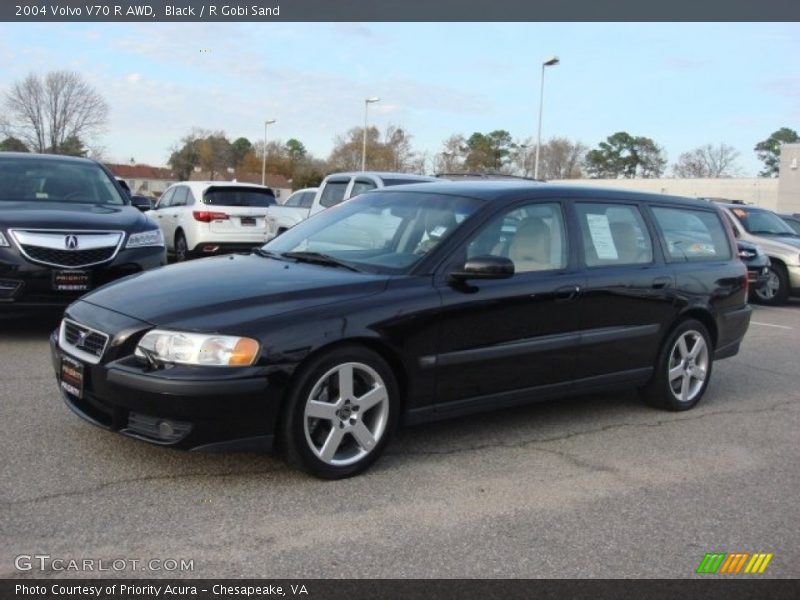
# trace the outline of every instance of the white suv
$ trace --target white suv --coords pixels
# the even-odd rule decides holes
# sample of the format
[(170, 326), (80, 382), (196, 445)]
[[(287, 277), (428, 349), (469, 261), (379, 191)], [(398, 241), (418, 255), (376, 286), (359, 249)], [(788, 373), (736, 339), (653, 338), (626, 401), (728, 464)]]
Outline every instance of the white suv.
[(168, 252), (173, 253), (178, 262), (194, 257), (249, 250), (264, 243), (267, 239), (266, 218), (267, 207), (277, 204), (274, 194), (270, 188), (260, 185), (221, 181), (199, 182), (178, 182), (166, 190), (153, 210), (147, 214), (159, 224), (163, 233)]

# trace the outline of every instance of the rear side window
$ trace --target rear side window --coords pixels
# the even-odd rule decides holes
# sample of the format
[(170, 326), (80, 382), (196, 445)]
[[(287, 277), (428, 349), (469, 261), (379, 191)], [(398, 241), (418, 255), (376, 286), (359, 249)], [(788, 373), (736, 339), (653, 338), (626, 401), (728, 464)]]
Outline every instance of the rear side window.
[(258, 207), (265, 207), (275, 205), (276, 201), (275, 197), (271, 190), (266, 188), (224, 187), (212, 187), (207, 190), (204, 195), (204, 203), (208, 205), (221, 206)]
[(576, 207), (583, 238), (585, 264), (590, 267), (641, 264), (651, 263), (653, 258), (652, 241), (639, 210), (636, 206), (617, 204), (577, 203)]
[(352, 197), (366, 192), (377, 188), (377, 186), (372, 180), (359, 178), (354, 183), (350, 196)]
[(652, 211), (666, 243), (668, 256), (675, 261), (725, 260), (731, 258), (731, 250), (728, 238), (723, 225), (716, 213), (681, 208), (653, 207)]
[(344, 199), (345, 192), (350, 180), (345, 180), (343, 181), (330, 181), (326, 182), (320, 200), (320, 204), (325, 207), (329, 207), (341, 203)]

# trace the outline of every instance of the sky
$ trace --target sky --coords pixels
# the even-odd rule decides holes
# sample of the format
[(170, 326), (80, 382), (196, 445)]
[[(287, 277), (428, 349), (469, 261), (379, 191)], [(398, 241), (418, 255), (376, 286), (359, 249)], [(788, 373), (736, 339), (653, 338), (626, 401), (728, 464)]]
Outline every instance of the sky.
[(732, 145), (740, 154), (738, 161), (742, 176), (756, 176), (760, 166), (752, 147), (780, 127), (800, 128), (800, 24), (796, 23), (278, 23), (1, 23), (0, 30), (0, 94), (29, 73), (63, 69), (79, 71), (106, 99), (111, 109), (107, 130), (97, 139), (106, 160), (166, 165), (171, 146), (194, 127), (225, 131), (230, 138), (262, 139), (264, 119), (277, 119), (267, 132), (271, 140), (297, 138), (317, 157), (328, 157), (335, 136), (363, 123), (365, 97), (380, 96), (380, 102), (370, 105), (369, 122), (382, 130), (392, 123), (409, 131), (415, 149), (434, 155), (442, 150), (441, 142), (451, 135), (506, 129), (517, 139), (535, 137), (538, 117), (541, 63), (556, 54), (562, 63), (546, 70), (542, 137), (563, 136), (593, 147), (617, 130), (650, 137), (665, 149), (670, 165), (684, 152), (708, 143)]

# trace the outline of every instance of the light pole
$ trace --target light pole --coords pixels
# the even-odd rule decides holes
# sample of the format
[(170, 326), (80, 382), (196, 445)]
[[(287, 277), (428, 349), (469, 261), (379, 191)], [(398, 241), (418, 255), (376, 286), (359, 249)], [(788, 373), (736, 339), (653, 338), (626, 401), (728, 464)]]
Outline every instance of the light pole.
[(546, 67), (558, 65), (560, 61), (557, 56), (554, 56), (542, 63), (540, 87), (540, 93), (539, 116), (538, 121), (537, 142), (535, 156), (534, 175), (534, 179), (538, 179), (540, 150), (541, 142), (541, 129), (542, 125), (543, 103), (544, 75)]
[(363, 131), (362, 148), (362, 160), (361, 171), (365, 171), (366, 163), (366, 150), (367, 128), (367, 123), (368, 107), (370, 103), (375, 103), (381, 100), (379, 97), (371, 97), (365, 99), (364, 127)]
[(266, 164), (267, 144), (267, 126), (276, 122), (276, 119), (269, 119), (264, 122), (264, 144), (262, 162), (262, 179), (261, 183), (263, 187), (265, 184)]

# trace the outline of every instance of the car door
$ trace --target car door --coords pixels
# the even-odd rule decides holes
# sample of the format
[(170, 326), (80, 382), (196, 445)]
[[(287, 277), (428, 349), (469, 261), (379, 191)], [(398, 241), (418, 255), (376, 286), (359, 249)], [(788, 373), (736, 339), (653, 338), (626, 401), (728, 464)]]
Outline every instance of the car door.
[[(569, 389), (572, 376), (573, 355), (578, 343), (580, 295), (583, 276), (576, 270), (565, 206), (559, 201), (537, 201), (518, 203), (498, 212), (457, 250), (434, 280), (442, 299), (437, 353), (435, 357), (437, 409), (443, 412), (474, 409), (484, 403), (491, 407), (515, 404)], [(463, 284), (449, 282), (447, 274), (468, 258), (487, 255), (507, 257), (515, 263), (515, 273), (511, 278), (496, 280), (471, 280)], [(435, 238), (436, 230), (429, 232)]]
[(654, 229), (649, 226), (638, 202), (575, 200), (574, 208), (581, 244), (579, 258), (584, 267), (585, 281), (581, 302), (581, 345), (575, 357), (576, 387), (583, 385), (590, 387), (615, 378), (648, 378), (656, 359), (664, 329), (674, 318), (676, 312), (673, 270), (663, 259)]
[(165, 239), (169, 240), (169, 247), (174, 249), (174, 242), (176, 230), (182, 213), (187, 201), (188, 188), (183, 185), (179, 185), (174, 188), (174, 192), (169, 205), (163, 212), (162, 224), (162, 229), (164, 233)]
[(159, 200), (153, 212), (153, 215), (161, 230), (164, 236), (166, 245), (168, 250), (174, 250), (174, 236), (167, 235), (171, 224), (171, 220), (168, 216), (168, 210), (170, 207), (174, 193), (176, 188), (173, 186), (166, 190)]

